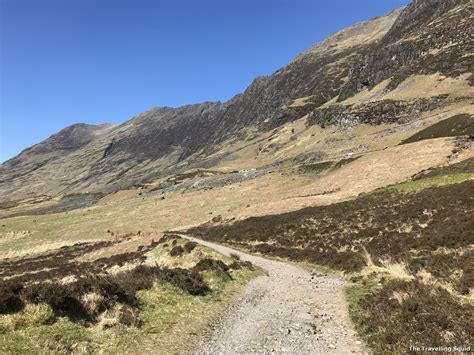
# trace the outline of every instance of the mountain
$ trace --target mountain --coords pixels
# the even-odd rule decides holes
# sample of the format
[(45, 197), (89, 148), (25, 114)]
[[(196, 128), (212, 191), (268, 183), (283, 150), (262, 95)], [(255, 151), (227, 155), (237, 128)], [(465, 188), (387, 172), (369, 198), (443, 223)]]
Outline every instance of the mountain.
[(269, 76), (257, 77), (245, 91), (226, 102), (207, 102), (175, 108), (154, 108), (139, 115), (120, 125), (94, 125), (79, 124), (68, 127), (42, 142), (27, 149), (0, 166), (0, 195), (3, 202), (43, 196), (48, 198), (79, 193), (108, 193), (195, 168), (211, 168), (223, 161), (235, 159), (235, 142), (246, 142), (289, 123), (305, 118), (306, 125), (343, 126), (359, 124), (404, 123), (417, 118), (425, 112), (455, 104), (468, 107), (472, 102), (472, 51), (470, 47), (470, 28), (473, 23), (469, 0), (416, 0), (404, 8), (395, 10), (384, 16), (354, 25), (335, 34), (298, 56), (288, 65)]

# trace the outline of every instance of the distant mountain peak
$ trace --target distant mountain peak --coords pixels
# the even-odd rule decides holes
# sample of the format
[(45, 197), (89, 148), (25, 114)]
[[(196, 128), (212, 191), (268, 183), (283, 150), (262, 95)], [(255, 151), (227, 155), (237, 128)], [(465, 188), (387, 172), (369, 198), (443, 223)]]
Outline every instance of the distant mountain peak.
[[(245, 140), (249, 131), (264, 133), (304, 117), (308, 118), (308, 124), (325, 124), (328, 117), (334, 118), (333, 123), (347, 122), (377, 124), (381, 122), (394, 122), (412, 112), (430, 110), (444, 104), (450, 93), (435, 98), (425, 97), (423, 91), (418, 91), (412, 101), (376, 99), (396, 90), (402, 90), (400, 84), (415, 76), (441, 75), (450, 78), (457, 78), (462, 74), (472, 86), (472, 59), (468, 56), (472, 16), (468, 0), (416, 0), (404, 8), (397, 9), (387, 14), (342, 30), (297, 56), (293, 61), (270, 76), (257, 77), (244, 92), (225, 102), (204, 102), (175, 108), (167, 107), (153, 108), (119, 125), (97, 125), (78, 124), (67, 127), (44, 141), (25, 150), (0, 166), (0, 196), (6, 200), (42, 195), (56, 196), (64, 193), (90, 191), (112, 191), (191, 168), (213, 166), (223, 159), (230, 159), (231, 154), (215, 155), (226, 141)], [(358, 96), (375, 88), (379, 91), (368, 104)]]

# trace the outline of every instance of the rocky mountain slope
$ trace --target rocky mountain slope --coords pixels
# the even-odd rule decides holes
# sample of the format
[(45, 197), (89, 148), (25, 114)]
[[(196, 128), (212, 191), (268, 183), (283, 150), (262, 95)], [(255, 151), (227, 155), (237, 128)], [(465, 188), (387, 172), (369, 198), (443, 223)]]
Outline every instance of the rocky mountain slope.
[(229, 142), (244, 142), (288, 123), (305, 118), (307, 127), (318, 123), (321, 127), (354, 125), (361, 122), (375, 125), (385, 122), (402, 124), (417, 118), (425, 112), (455, 104), (468, 107), (472, 102), (472, 50), (469, 45), (469, 33), (472, 17), (469, 0), (416, 0), (407, 7), (341, 31), (296, 57), (289, 65), (268, 76), (257, 78), (245, 91), (226, 102), (208, 102), (176, 108), (155, 108), (141, 114), (122, 124), (94, 126), (81, 124), (68, 127), (39, 144), (25, 150), (0, 166), (0, 194), (2, 202), (42, 197), (48, 198), (76, 193), (111, 192), (195, 168), (210, 168), (224, 161), (236, 158)]

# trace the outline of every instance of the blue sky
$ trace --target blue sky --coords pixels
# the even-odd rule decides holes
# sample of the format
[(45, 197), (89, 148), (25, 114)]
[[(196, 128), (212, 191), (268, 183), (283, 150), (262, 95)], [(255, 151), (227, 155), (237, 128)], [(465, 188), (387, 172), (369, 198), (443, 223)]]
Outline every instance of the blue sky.
[(73, 123), (115, 123), (122, 122), (141, 112), (155, 106), (176, 106), (204, 101), (224, 101), (243, 90), (256, 76), (270, 74), (290, 61), (294, 56), (338, 30), (360, 21), (366, 20), (407, 4), (407, 0), (156, 0), (0, 0), (0, 162), (7, 160), (25, 148), (41, 141), (61, 129)]

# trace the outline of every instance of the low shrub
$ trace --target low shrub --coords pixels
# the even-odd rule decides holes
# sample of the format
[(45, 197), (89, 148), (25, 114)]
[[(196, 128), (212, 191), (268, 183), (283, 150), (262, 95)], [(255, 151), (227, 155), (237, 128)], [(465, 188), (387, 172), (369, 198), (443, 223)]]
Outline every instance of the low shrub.
[(141, 265), (131, 270), (124, 271), (114, 275), (86, 275), (73, 282), (66, 284), (48, 281), (25, 285), (9, 281), (2, 283), (0, 289), (0, 314), (19, 312), (27, 304), (46, 304), (50, 306), (56, 316), (68, 316), (71, 320), (80, 321), (95, 322), (99, 314), (119, 303), (129, 305), (133, 307), (139, 307), (137, 295), (138, 291), (151, 288), (155, 283), (169, 283), (188, 292), (193, 295), (205, 295), (211, 290), (199, 273), (199, 267), (195, 270), (175, 269), (162, 269), (156, 266)]
[(240, 256), (238, 254), (234, 253), (230, 253), (229, 256), (233, 259), (238, 261), (239, 259), (240, 261)]
[(229, 268), (223, 261), (214, 259), (206, 258), (201, 260), (194, 266), (193, 271), (198, 272), (210, 270), (216, 270), (224, 272), (228, 272)]
[(192, 252), (197, 246), (197, 243), (192, 241), (189, 241), (185, 243), (183, 247), (185, 252), (188, 253)]
[(173, 257), (177, 257), (181, 256), (185, 253), (185, 249), (182, 246), (178, 245), (176, 246), (175, 246), (170, 250), (169, 255)]
[(14, 281), (6, 281), (1, 285), (0, 290), (0, 314), (12, 313), (20, 311), (24, 308), (24, 303), (20, 297), (19, 293), (23, 287), (21, 283)]
[(416, 280), (409, 281), (397, 280), (392, 280), (387, 282), (381, 290), (364, 298), (360, 303), (361, 311), (357, 320), (359, 329), (376, 352), (391, 352), (396, 353), (407, 352), (409, 346), (460, 346), (473, 344), (474, 338), (474, 324), (472, 320), (472, 306), (468, 304), (462, 304), (445, 290), (439, 287), (428, 285)]
[(229, 266), (230, 269), (234, 270), (238, 270), (244, 268), (251, 269), (249, 270), (254, 270), (254, 265), (249, 261), (233, 261)]

